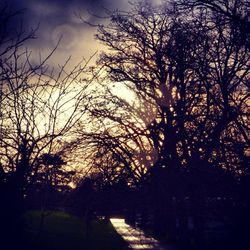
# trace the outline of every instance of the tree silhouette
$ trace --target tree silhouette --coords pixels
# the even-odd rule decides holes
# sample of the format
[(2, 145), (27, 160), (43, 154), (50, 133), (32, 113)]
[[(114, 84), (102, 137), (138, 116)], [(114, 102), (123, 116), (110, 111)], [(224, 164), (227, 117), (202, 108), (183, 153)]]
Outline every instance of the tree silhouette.
[(233, 26), (237, 30), (238, 34), (239, 43), (245, 45), (249, 48), (250, 21), (249, 20), (249, 5), (248, 1), (244, 0), (231, 0), (229, 1), (225, 0), (219, 1), (221, 0), (211, 0), (213, 1), (205, 0), (183, 0), (181, 1), (169, 1), (172, 3), (180, 10), (194, 9), (196, 10), (202, 8), (205, 10), (209, 10), (216, 15), (220, 15), (222, 17)]
[[(70, 132), (75, 124), (79, 121), (84, 114), (84, 105), (86, 105), (89, 99), (87, 98), (88, 93), (87, 89), (91, 80), (83, 80), (82, 75), (86, 70), (88, 61), (68, 69), (69, 59), (57, 70), (48, 69), (48, 59), (52, 57), (55, 49), (50, 52), (47, 56), (40, 56), (40, 61), (35, 64), (31, 62), (31, 52), (24, 48), (25, 41), (34, 38), (34, 32), (26, 33), (21, 29), (14, 33), (8, 33), (8, 26), (13, 17), (16, 13), (11, 11), (8, 6), (1, 4), (1, 29), (0, 52), (1, 56), (0, 61), (0, 161), (0, 181), (1, 219), (3, 222), (3, 232), (7, 239), (13, 236), (11, 230), (17, 230), (21, 229), (15, 225), (20, 215), (25, 207), (25, 202), (29, 199), (28, 195), (38, 182), (42, 174), (52, 178), (54, 170), (60, 166), (56, 155), (65, 153), (65, 142), (70, 140)], [(59, 181), (57, 177), (50, 182)], [(48, 156), (54, 155), (53, 159)], [(47, 156), (47, 160), (45, 163), (45, 156)], [(54, 162), (47, 162), (52, 159)]]
[[(158, 219), (156, 223), (163, 233), (166, 229), (171, 233), (171, 228), (176, 223), (172, 220), (177, 216), (173, 207), (173, 197), (184, 204), (185, 196), (190, 200), (194, 210), (190, 215), (195, 216), (195, 226), (198, 233), (206, 225), (199, 218), (207, 216), (209, 209), (206, 204), (210, 198), (236, 199), (234, 190), (238, 180), (248, 175), (246, 169), (248, 159), (247, 152), (249, 145), (248, 135), (249, 125), (247, 116), (249, 93), (249, 48), (246, 43), (240, 42), (242, 37), (238, 26), (233, 24), (218, 11), (211, 12), (205, 7), (192, 12), (184, 11), (175, 7), (172, 10), (169, 6), (153, 7), (149, 4), (134, 5), (131, 12), (117, 11), (111, 13), (109, 25), (100, 25), (96, 37), (99, 41), (107, 46), (109, 50), (102, 53), (98, 62), (100, 66), (106, 69), (107, 75), (102, 80), (104, 85), (113, 84), (125, 86), (135, 93), (136, 101), (147, 103), (151, 110), (145, 110), (143, 114), (154, 112), (154, 116), (141, 133), (140, 129), (129, 130), (130, 123), (125, 123), (126, 119), (122, 110), (119, 116), (112, 114), (110, 106), (102, 105), (94, 115), (110, 121), (113, 126), (119, 131), (119, 124), (124, 124), (127, 129), (124, 137), (129, 138), (136, 137), (148, 141), (152, 151), (157, 152), (157, 161), (153, 161), (148, 158), (153, 167), (149, 163), (148, 179), (150, 184), (147, 188), (147, 195), (151, 197), (151, 213), (155, 214)], [(212, 215), (219, 217), (224, 214), (228, 218), (232, 204), (220, 207), (211, 202), (216, 208), (216, 212)], [(234, 7), (236, 12), (245, 15), (246, 8), (236, 4)], [(117, 104), (117, 108), (128, 110), (126, 105)], [(108, 143), (106, 147), (112, 149), (112, 144)], [(186, 210), (186, 204), (180, 207)], [(143, 152), (150, 156), (149, 152)]]

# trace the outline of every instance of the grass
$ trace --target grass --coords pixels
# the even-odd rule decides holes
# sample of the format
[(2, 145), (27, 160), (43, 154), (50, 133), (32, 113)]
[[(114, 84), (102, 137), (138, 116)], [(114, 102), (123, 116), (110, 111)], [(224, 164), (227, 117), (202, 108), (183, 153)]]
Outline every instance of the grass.
[(41, 212), (37, 211), (29, 211), (24, 216), (25, 228), (23, 232), (23, 242), (25, 249), (48, 250), (114, 250), (119, 250), (128, 249), (126, 243), (115, 231), (110, 222), (108, 222), (97, 220), (92, 221), (91, 225), (91, 229), (87, 230), (83, 219), (77, 217), (72, 215), (61, 212), (57, 212), (47, 211), (44, 220), (43, 229), (39, 235)]

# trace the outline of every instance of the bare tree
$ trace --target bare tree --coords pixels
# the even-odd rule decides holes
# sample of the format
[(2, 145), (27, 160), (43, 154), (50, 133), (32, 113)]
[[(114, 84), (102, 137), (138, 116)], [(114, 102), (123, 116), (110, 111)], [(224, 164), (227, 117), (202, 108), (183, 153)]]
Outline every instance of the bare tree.
[[(8, 34), (8, 20), (12, 18), (16, 13), (11, 12), (6, 5), (1, 6), (1, 17), (4, 22), (1, 22), (0, 59), (0, 179), (0, 183), (1, 215), (4, 216), (3, 223), (6, 227), (6, 234), (9, 234), (8, 226), (14, 228), (18, 217), (24, 207), (24, 202), (28, 199), (29, 191), (37, 184), (42, 181), (41, 175), (47, 176), (47, 182), (53, 173), (57, 175), (52, 182), (59, 181), (60, 172), (59, 170), (60, 164), (49, 164), (43, 160), (46, 155), (65, 157), (65, 143), (72, 140), (72, 128), (78, 123), (85, 113), (85, 107), (89, 101), (89, 89), (92, 79), (87, 77), (87, 70), (88, 61), (86, 60), (72, 67), (69, 59), (61, 66), (57, 69), (50, 69), (48, 65), (48, 59), (52, 57), (54, 50), (46, 56), (37, 55), (40, 60), (34, 64), (31, 59), (31, 52), (23, 46), (26, 40), (36, 37), (32, 31), (26, 35), (24, 31), (20, 29), (15, 33)], [(57, 171), (50, 173), (52, 169)]]
[(180, 1), (168, 1), (173, 4), (180, 10), (188, 10), (192, 9), (196, 11), (202, 9), (208, 12), (208, 9), (211, 13), (210, 14), (220, 15), (224, 19), (237, 30), (237, 35), (239, 40), (238, 42), (245, 45), (249, 47), (250, 23), (250, 19), (249, 2), (245, 0), (229, 0), (231, 1), (225, 0), (210, 0), (212, 1), (206, 0), (184, 0)]
[[(102, 53), (98, 62), (100, 66), (106, 68), (106, 74), (102, 80), (104, 85), (115, 84), (119, 89), (119, 84), (128, 88), (135, 94), (135, 102), (146, 103), (150, 109), (141, 111), (145, 118), (154, 112), (154, 117), (142, 127), (138, 126), (140, 118), (136, 109), (131, 109), (124, 103), (117, 103), (115, 96), (110, 96), (110, 101), (102, 102), (92, 110), (92, 115), (103, 120), (103, 134), (99, 134), (99, 145), (103, 146), (105, 138), (107, 142), (99, 152), (106, 160), (112, 152), (114, 148), (121, 147), (122, 141), (115, 138), (120, 130), (126, 140), (130, 137), (137, 147), (149, 157), (152, 150), (157, 153), (158, 158), (148, 173), (152, 182), (151, 191), (155, 190), (153, 197), (157, 220), (164, 228), (175, 223), (168, 218), (174, 218), (172, 206), (172, 197), (192, 197), (196, 203), (195, 211), (201, 211), (202, 204), (208, 196), (233, 196), (228, 181), (231, 175), (237, 178), (248, 173), (246, 169), (247, 155), (249, 148), (249, 124), (248, 120), (249, 84), (250, 67), (249, 62), (249, 47), (239, 41), (239, 27), (234, 25), (219, 13), (204, 9), (184, 13), (179, 9), (169, 9), (169, 6), (153, 7), (149, 4), (134, 5), (130, 12), (118, 11), (111, 14), (109, 25), (100, 25), (96, 38), (110, 49)], [(138, 139), (147, 141), (151, 148), (148, 152), (144, 150), (142, 144), (135, 144)], [(104, 134), (109, 121), (114, 133)], [(127, 119), (127, 114), (138, 117), (134, 121)], [(126, 157), (126, 153), (119, 151), (119, 157)], [(133, 149), (126, 147), (127, 151), (133, 155)], [(240, 13), (241, 7), (237, 4), (236, 8)], [(129, 161), (132, 171), (134, 166)], [(231, 182), (232, 187), (237, 182)], [(93, 138), (98, 137), (93, 134)]]
[(96, 97), (92, 99), (88, 106), (89, 122), (92, 128), (90, 131), (82, 130), (80, 126), (77, 132), (79, 135), (79, 140), (82, 141), (90, 147), (90, 151), (86, 152), (86, 145), (83, 149), (89, 161), (89, 165), (92, 167), (92, 171), (102, 172), (103, 183), (114, 183), (118, 182), (122, 179), (126, 179), (129, 185), (136, 186), (146, 177), (148, 169), (153, 165), (155, 154), (152, 143), (148, 139), (146, 133), (147, 129), (147, 125), (150, 121), (148, 116), (143, 117), (142, 110), (146, 109), (137, 103), (131, 103), (113, 93), (111, 87), (100, 85)]
[(248, 144), (247, 133), (246, 114), (247, 110), (248, 88), (247, 80), (249, 76), (249, 51), (247, 47), (243, 47), (237, 41), (237, 29), (226, 22), (220, 15), (209, 18), (200, 11), (190, 15), (186, 21), (181, 12), (170, 13), (167, 9), (154, 9), (149, 5), (139, 5), (131, 12), (115, 12), (111, 17), (111, 22), (107, 27), (101, 26), (96, 38), (111, 48), (111, 52), (105, 52), (101, 57), (99, 63), (105, 66), (108, 72), (107, 76), (110, 80), (127, 86), (134, 91), (139, 99), (155, 105), (157, 113), (154, 120), (149, 124), (147, 136), (154, 145), (158, 153), (162, 158), (160, 165), (192, 165), (191, 161), (197, 157), (206, 162), (210, 162), (214, 148), (211, 143), (220, 143), (222, 133), (228, 129), (234, 123), (245, 144), (245, 150)]
[[(26, 52), (25, 58), (20, 57), (20, 68), (16, 68), (12, 69), (12, 65), (8, 65), (5, 75), (2, 103), (2, 107), (4, 107), (5, 113), (2, 118), (1, 157), (1, 161), (6, 177), (13, 173), (17, 178), (21, 178), (19, 181), (15, 180), (15, 184), (25, 184), (23, 178), (30, 183), (34, 181), (40, 164), (39, 160), (41, 155), (45, 153), (55, 153), (55, 151), (60, 150), (60, 146), (63, 142), (63, 137), (69, 136), (69, 132), (72, 127), (80, 118), (84, 112), (82, 108), (80, 112), (80, 105), (86, 96), (86, 90), (88, 83), (76, 82), (78, 78), (83, 72), (82, 67), (77, 67), (68, 73), (65, 72), (66, 63), (60, 70), (59, 75), (48, 75), (42, 64), (34, 69), (29, 61), (29, 56)], [(19, 61), (14, 61), (17, 66)]]

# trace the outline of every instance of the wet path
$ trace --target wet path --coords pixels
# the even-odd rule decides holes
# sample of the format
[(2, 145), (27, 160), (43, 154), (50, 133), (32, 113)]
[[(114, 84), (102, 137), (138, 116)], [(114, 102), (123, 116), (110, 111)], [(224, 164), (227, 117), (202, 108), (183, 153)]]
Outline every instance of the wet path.
[(137, 228), (134, 228), (125, 223), (125, 220), (123, 219), (111, 218), (110, 220), (115, 229), (129, 245), (131, 249), (140, 249), (159, 250), (163, 250), (166, 248), (161, 247), (158, 241), (155, 239), (151, 237), (146, 236), (143, 231)]

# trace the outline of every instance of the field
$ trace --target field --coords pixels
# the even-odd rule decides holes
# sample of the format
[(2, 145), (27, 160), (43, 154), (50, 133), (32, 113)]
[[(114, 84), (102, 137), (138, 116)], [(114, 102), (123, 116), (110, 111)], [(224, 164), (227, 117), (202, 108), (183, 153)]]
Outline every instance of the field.
[(117, 250), (128, 249), (126, 244), (113, 228), (110, 222), (106, 222), (102, 220), (93, 220), (90, 226), (87, 227), (83, 219), (63, 212), (59, 212), (47, 211), (45, 214), (44, 221), (41, 228), (41, 212), (37, 211), (30, 211), (25, 214), (23, 218), (24, 219), (23, 242), (25, 249), (48, 250), (88, 250)]

